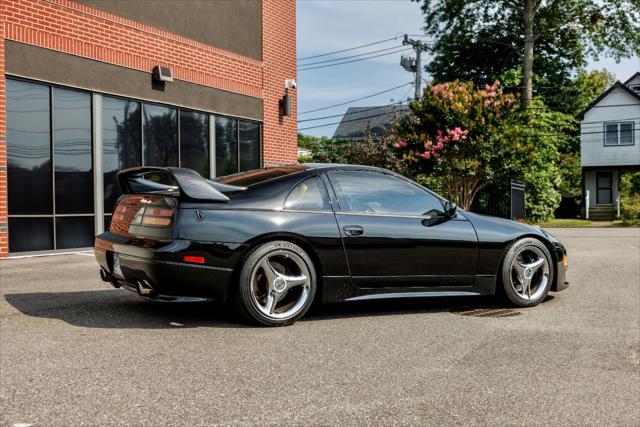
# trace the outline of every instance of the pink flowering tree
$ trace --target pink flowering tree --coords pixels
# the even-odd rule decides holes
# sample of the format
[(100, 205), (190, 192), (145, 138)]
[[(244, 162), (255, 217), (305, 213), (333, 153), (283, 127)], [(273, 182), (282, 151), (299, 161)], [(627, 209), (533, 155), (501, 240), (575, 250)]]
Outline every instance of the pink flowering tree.
[(392, 145), (406, 164), (412, 174), (419, 177), (465, 209), (469, 208), (478, 192), (510, 166), (504, 164), (516, 142), (510, 139), (504, 131), (508, 122), (518, 115), (515, 95), (502, 93), (499, 81), (478, 89), (472, 83), (454, 82), (427, 86), (421, 99), (410, 104), (411, 113), (398, 121), (390, 137)]

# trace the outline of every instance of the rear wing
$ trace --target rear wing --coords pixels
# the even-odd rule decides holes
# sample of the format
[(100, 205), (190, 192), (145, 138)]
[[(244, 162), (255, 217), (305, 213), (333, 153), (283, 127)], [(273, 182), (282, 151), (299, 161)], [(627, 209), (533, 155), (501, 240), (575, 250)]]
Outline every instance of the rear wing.
[[(153, 194), (174, 196), (184, 200), (194, 200), (220, 202), (227, 202), (230, 198), (214, 187), (214, 183), (204, 178), (192, 169), (169, 167), (150, 167), (144, 166), (121, 170), (117, 175), (117, 180), (123, 194)], [(226, 189), (232, 191), (244, 190), (243, 186)]]

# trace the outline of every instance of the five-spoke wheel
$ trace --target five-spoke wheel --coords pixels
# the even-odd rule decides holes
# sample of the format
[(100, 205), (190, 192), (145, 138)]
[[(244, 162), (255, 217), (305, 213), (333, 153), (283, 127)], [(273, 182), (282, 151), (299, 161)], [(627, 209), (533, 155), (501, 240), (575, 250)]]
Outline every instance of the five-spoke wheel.
[(237, 302), (242, 313), (251, 320), (264, 324), (272, 326), (284, 325), (292, 323), (302, 316), (310, 307), (315, 293), (316, 281), (314, 265), (310, 258), (302, 248), (290, 242), (284, 241), (274, 241), (261, 245), (249, 254), (245, 262), (240, 276), (239, 291)]
[(545, 298), (549, 291), (553, 278), (554, 272), (549, 251), (541, 241), (531, 238), (525, 238), (517, 241), (510, 247), (504, 258), (502, 272), (502, 281), (506, 295), (512, 303), (518, 306), (532, 306), (537, 304)]
[(512, 273), (510, 283), (514, 291), (522, 298), (528, 300), (535, 300), (544, 292), (549, 278), (550, 271), (549, 264), (543, 252), (538, 248), (534, 246), (528, 246), (521, 249), (513, 260), (511, 264)]

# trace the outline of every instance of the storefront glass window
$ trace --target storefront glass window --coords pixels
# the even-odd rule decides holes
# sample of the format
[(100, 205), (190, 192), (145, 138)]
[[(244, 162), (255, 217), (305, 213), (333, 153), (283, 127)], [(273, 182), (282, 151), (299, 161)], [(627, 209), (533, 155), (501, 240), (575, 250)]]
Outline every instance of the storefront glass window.
[(103, 114), (102, 118), (103, 152), (104, 209), (106, 213), (111, 213), (116, 200), (119, 195), (119, 190), (115, 178), (118, 170), (141, 165), (141, 110), (140, 103), (132, 101), (104, 96), (102, 104)]
[(144, 149), (143, 162), (145, 166), (178, 166), (177, 109), (151, 104), (144, 104), (143, 115), (143, 145)]
[(196, 171), (206, 178), (210, 178), (209, 157), (209, 114), (181, 110), (180, 115), (180, 153), (181, 167), (190, 168)]

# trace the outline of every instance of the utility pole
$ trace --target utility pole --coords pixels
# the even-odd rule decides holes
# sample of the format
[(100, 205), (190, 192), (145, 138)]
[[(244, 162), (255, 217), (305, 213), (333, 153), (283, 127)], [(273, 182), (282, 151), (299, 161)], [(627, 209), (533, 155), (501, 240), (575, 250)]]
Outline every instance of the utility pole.
[(415, 81), (414, 85), (415, 91), (415, 98), (416, 100), (420, 98), (422, 94), (422, 76), (421, 53), (427, 50), (427, 45), (419, 40), (410, 39), (406, 33), (403, 40), (403, 45), (408, 45), (412, 46), (416, 54), (416, 58), (401, 56), (401, 66), (406, 70), (415, 74)]
[(525, 0), (523, 15), (524, 28), (525, 32), (524, 43), (523, 68), (523, 74), (522, 97), (521, 104), (523, 109), (528, 108), (532, 98), (533, 86), (532, 82), (533, 76), (534, 44), (534, 37), (533, 26), (536, 10), (536, 0)]

